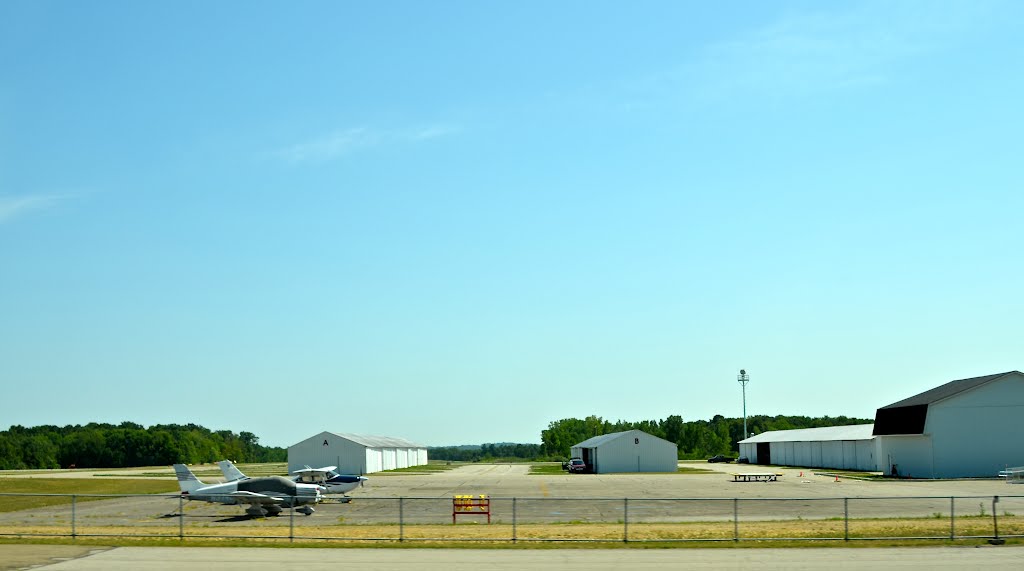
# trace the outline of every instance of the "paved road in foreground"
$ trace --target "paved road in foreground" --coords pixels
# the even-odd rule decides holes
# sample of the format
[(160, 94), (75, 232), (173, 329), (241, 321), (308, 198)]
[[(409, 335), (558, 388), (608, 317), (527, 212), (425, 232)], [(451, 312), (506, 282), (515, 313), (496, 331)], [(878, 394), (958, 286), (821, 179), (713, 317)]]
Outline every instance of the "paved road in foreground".
[(33, 569), (49, 571), (194, 570), (203, 568), (221, 571), (300, 569), (304, 571), (336, 571), (344, 566), (362, 571), (385, 570), (469, 571), (519, 569), (573, 571), (691, 568), (698, 569), (728, 569), (751, 568), (777, 570), (910, 568), (959, 569), (987, 567), (1024, 568), (1024, 547), (1011, 546), (984, 547), (866, 548), (748, 549), (557, 549), (553, 550), (401, 549), (375, 548), (360, 549), (172, 548), (123, 547)]

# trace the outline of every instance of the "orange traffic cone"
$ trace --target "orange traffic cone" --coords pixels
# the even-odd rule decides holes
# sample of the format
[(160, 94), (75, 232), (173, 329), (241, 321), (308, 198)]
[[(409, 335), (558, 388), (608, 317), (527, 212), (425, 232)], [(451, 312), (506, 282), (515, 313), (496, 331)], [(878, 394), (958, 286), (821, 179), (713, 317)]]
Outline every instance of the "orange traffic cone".
[(840, 481), (838, 475), (836, 475), (835, 478), (835, 482), (839, 482)]
[(801, 470), (799, 476), (800, 477), (802, 478), (803, 477), (803, 473)]

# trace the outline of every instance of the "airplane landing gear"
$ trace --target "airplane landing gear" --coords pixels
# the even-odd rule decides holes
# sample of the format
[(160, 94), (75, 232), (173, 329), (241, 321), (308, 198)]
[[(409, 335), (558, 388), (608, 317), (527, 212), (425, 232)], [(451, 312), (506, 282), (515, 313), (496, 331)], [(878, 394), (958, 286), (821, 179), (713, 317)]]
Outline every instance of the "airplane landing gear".
[(313, 514), (315, 510), (310, 506), (302, 506), (304, 507), (298, 509), (297, 511), (301, 512), (307, 516), (309, 516)]
[(267, 511), (258, 505), (252, 505), (245, 510), (248, 515), (255, 517), (264, 517), (267, 515)]

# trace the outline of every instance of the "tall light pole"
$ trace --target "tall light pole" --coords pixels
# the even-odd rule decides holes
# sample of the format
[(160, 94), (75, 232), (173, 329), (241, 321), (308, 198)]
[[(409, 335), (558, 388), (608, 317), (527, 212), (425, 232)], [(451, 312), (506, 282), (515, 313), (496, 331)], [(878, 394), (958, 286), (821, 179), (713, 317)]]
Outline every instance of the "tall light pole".
[(746, 385), (749, 381), (749, 376), (744, 369), (741, 369), (737, 378), (739, 383), (741, 384), (743, 397), (743, 439), (746, 439), (749, 435), (747, 431), (747, 417), (746, 408), (745, 389)]

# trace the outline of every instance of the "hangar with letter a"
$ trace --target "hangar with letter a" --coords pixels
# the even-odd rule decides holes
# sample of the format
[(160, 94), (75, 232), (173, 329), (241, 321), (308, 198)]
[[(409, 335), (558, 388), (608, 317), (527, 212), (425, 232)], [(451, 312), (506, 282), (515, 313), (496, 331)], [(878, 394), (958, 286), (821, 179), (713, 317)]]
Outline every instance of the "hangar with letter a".
[(327, 466), (337, 466), (337, 471), (344, 474), (363, 474), (427, 464), (428, 460), (426, 447), (400, 438), (351, 434), (346, 433), (323, 432), (288, 447), (288, 468), (289, 473), (307, 466), (317, 468)]
[(1017, 434), (1024, 414), (1024, 372), (1009, 372), (953, 381), (876, 410), (875, 424), (797, 430), (765, 432), (740, 442), (740, 454), (747, 457), (752, 463), (877, 471), (901, 477), (928, 478), (993, 477), (1009, 467), (1024, 466), (1024, 449)]
[(678, 453), (676, 444), (638, 430), (631, 430), (597, 436), (579, 443), (571, 447), (571, 455), (582, 459), (590, 471), (597, 473), (640, 472), (676, 472), (678, 468)]

